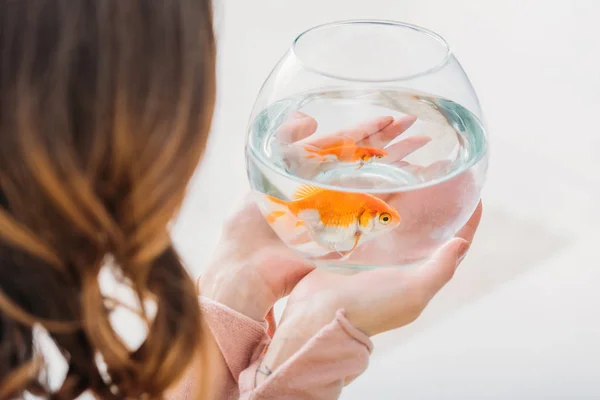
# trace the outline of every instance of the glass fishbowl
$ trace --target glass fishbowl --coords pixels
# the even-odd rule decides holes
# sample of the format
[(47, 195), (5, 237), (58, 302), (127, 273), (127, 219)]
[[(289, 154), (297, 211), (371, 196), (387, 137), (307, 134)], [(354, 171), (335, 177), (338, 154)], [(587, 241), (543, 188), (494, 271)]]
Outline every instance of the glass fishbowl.
[(408, 267), (424, 262), (465, 224), (477, 206), (487, 171), (489, 144), (478, 98), (467, 76), (444, 39), (434, 32), (401, 22), (370, 20), (336, 22), (315, 27), (299, 35), (268, 77), (257, 98), (249, 125), (246, 147), (248, 176), (259, 208), (267, 221), (283, 242), (319, 267), (361, 270), (383, 267)]

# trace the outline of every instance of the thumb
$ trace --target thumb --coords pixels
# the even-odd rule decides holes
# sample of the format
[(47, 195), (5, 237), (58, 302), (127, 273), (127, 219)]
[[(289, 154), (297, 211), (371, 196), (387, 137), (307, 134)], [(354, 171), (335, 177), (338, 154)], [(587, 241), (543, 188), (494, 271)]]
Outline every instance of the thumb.
[(454, 238), (436, 252), (429, 262), (428, 262), (418, 271), (419, 278), (424, 286), (428, 288), (432, 297), (452, 278), (456, 269), (466, 254), (470, 246), (469, 242), (461, 238)]
[(278, 298), (282, 298), (290, 294), (299, 281), (315, 268), (314, 264), (307, 261), (286, 248), (263, 252), (259, 265), (258, 270), (264, 281), (268, 284), (274, 295)]

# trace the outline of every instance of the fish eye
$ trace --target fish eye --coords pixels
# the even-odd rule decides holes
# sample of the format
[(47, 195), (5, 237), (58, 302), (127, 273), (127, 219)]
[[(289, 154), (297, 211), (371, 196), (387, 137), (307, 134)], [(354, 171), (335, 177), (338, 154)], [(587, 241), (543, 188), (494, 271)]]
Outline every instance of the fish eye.
[(382, 213), (379, 217), (380, 224), (381, 223), (385, 225), (388, 224), (391, 220), (391, 215), (388, 213)]
[(380, 154), (379, 154), (375, 156), (377, 157), (375, 158), (380, 159), (384, 157)]

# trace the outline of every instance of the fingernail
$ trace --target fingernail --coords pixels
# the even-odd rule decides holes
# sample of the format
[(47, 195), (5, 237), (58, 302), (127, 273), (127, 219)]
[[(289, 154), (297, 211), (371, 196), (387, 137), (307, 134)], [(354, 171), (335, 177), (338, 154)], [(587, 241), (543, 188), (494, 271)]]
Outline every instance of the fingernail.
[(469, 241), (463, 240), (459, 247), (457, 251), (457, 265), (458, 265), (462, 262), (466, 255), (470, 247), (470, 243), (468, 242)]

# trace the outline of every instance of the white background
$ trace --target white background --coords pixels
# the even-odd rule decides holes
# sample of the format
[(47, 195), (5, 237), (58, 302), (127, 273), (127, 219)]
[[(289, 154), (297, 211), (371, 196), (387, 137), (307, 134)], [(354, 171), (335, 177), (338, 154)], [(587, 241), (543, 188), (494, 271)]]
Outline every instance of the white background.
[(485, 113), (492, 144), (491, 166), (484, 194), (484, 219), (471, 251), (453, 281), (434, 300), (421, 319), (409, 327), (377, 337), (369, 371), (344, 391), (343, 399), (600, 399), (600, 261), (596, 249), (600, 247), (600, 128), (600, 0), (230, 0), (216, 1), (219, 52), (219, 94), (210, 147), (203, 165), (195, 179), (175, 229), (176, 243), (193, 274), (200, 274), (216, 243), (221, 223), (247, 190), (243, 153), (245, 131), (253, 102), (266, 76), (297, 34), (312, 26), (341, 19), (375, 18), (399, 20), (430, 28), (445, 37), (475, 86)]

